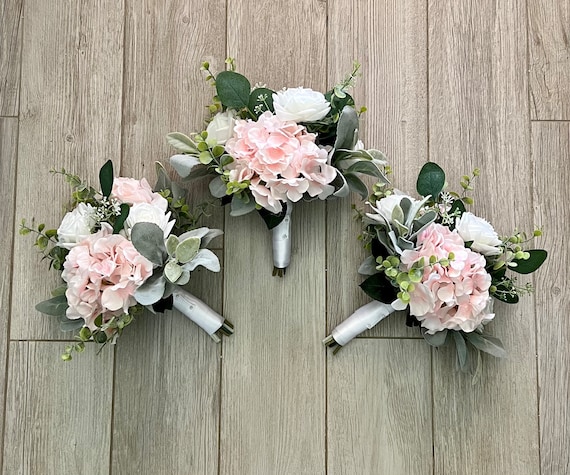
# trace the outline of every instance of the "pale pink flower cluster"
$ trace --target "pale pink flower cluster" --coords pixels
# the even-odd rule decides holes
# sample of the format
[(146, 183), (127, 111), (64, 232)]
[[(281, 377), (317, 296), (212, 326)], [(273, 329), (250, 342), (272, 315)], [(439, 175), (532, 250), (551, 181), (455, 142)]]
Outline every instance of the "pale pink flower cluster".
[(122, 177), (118, 177), (113, 179), (112, 196), (114, 197), (123, 203), (127, 203), (132, 205), (142, 203), (152, 204), (162, 208), (166, 211), (167, 207), (167, 200), (158, 193), (153, 192), (152, 188), (146, 179), (137, 180), (132, 178)]
[(65, 260), (62, 278), (67, 284), (66, 296), (68, 304), (67, 315), (69, 319), (83, 318), (86, 326), (92, 330), (96, 329), (95, 318), (102, 313), (104, 322), (113, 316), (128, 312), (128, 308), (136, 304), (134, 297), (135, 290), (152, 274), (153, 264), (140, 254), (129, 240), (118, 234), (114, 234), (110, 225), (103, 222), (100, 231), (88, 237), (72, 249)]
[[(423, 257), (426, 265), (422, 281), (410, 293), (410, 313), (416, 317), (430, 334), (447, 329), (472, 332), (480, 325), (494, 319), (494, 314), (489, 309), (491, 277), (485, 269), (485, 257), (465, 247), (464, 242), (459, 234), (442, 225), (433, 223), (420, 233), (417, 242), (418, 250), (405, 250), (401, 256), (402, 270), (410, 270), (413, 264)], [(454, 256), (446, 267), (436, 263), (433, 267), (428, 265), (431, 256), (435, 256), (439, 260), (448, 258), (451, 252)], [(402, 302), (396, 300), (395, 307), (401, 306)]]
[(306, 192), (311, 197), (327, 198), (335, 189), (330, 184), (336, 177), (336, 169), (327, 163), (327, 150), (317, 147), (315, 134), (308, 133), (303, 126), (291, 121), (283, 121), (270, 112), (264, 112), (256, 122), (249, 120), (237, 120), (234, 129), (234, 135), (226, 142), (225, 149), (235, 160), (227, 167), (230, 171), (229, 182), (242, 182), (250, 179), (250, 189), (257, 203), (273, 213), (279, 213), (282, 209), (282, 203), (288, 200), (298, 202)]

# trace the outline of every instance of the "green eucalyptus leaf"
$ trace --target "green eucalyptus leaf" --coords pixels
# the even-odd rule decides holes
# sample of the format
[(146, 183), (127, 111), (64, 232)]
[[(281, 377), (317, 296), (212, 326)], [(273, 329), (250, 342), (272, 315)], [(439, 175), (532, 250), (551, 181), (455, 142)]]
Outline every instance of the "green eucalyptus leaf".
[(368, 190), (365, 184), (356, 175), (352, 174), (344, 174), (344, 177), (351, 191), (356, 192), (364, 199), (368, 196)]
[(183, 270), (181, 266), (174, 260), (170, 260), (164, 267), (164, 275), (170, 282), (175, 283), (179, 278), (182, 274)]
[(60, 317), (66, 315), (66, 311), (69, 306), (66, 298), (65, 294), (62, 294), (41, 302), (35, 305), (35, 309), (40, 312), (46, 315), (52, 316), (56, 316)]
[(222, 104), (227, 108), (239, 110), (248, 107), (251, 89), (251, 85), (248, 79), (242, 75), (232, 71), (221, 71), (216, 78), (216, 85), (217, 95)]
[(217, 176), (211, 180), (209, 184), (209, 189), (211, 194), (216, 198), (221, 198), (226, 196), (226, 191), (227, 189), (226, 182), (224, 182), (220, 176)]
[(129, 214), (130, 208), (130, 206), (126, 203), (122, 203), (120, 206), (120, 215), (117, 217), (115, 222), (113, 226), (113, 232), (114, 234), (118, 234), (123, 228), (125, 222)]
[(178, 132), (172, 132), (167, 135), (167, 139), (168, 143), (176, 149), (182, 152), (187, 153), (196, 153), (198, 152), (196, 143), (192, 139), (186, 135), (182, 133)]
[(256, 205), (254, 199), (246, 195), (246, 199), (244, 199), (243, 195), (234, 194), (231, 202), (231, 206), (230, 215), (235, 217), (240, 216), (247, 214), (255, 209)]
[(153, 223), (142, 222), (135, 224), (131, 231), (131, 240), (137, 251), (157, 266), (162, 266), (164, 261), (164, 257), (166, 254), (166, 250), (164, 242), (164, 234), (162, 229), (157, 225)]
[(518, 265), (515, 267), (508, 267), (513, 271), (522, 274), (528, 274), (533, 272), (537, 270), (545, 261), (547, 257), (547, 251), (540, 249), (525, 251), (530, 254), (529, 259), (516, 259), (512, 261)]
[(397, 290), (387, 279), (383, 273), (377, 273), (369, 277), (360, 284), (360, 286), (365, 293), (372, 298), (386, 304), (391, 304), (397, 297)]
[(108, 160), (102, 167), (99, 172), (99, 177), (101, 189), (103, 196), (108, 197), (110, 196), (112, 189), (113, 181), (114, 177), (113, 172), (113, 165), (111, 160)]
[(59, 322), (60, 330), (66, 332), (71, 331), (75, 331), (83, 327), (84, 327), (85, 321), (83, 318), (75, 319), (61, 318)]
[(427, 162), (422, 168), (418, 177), (416, 186), (419, 194), (425, 197), (430, 195), (435, 201), (442, 190), (445, 184), (445, 173), (438, 165), (432, 162)]
[(197, 254), (201, 244), (201, 239), (197, 237), (189, 237), (181, 242), (177, 247), (175, 253), (176, 258), (180, 263), (184, 264), (192, 260)]
[(445, 343), (447, 338), (448, 330), (439, 331), (434, 334), (429, 334), (423, 327), (421, 331), (423, 337), (426, 342), (432, 346), (437, 347), (443, 346)]
[(470, 333), (466, 333), (464, 334), (467, 340), (475, 347), (481, 351), (488, 353), (494, 356), (499, 358), (503, 358), (507, 356), (507, 353), (501, 341), (497, 338), (489, 336), (484, 336), (476, 332), (472, 332)]

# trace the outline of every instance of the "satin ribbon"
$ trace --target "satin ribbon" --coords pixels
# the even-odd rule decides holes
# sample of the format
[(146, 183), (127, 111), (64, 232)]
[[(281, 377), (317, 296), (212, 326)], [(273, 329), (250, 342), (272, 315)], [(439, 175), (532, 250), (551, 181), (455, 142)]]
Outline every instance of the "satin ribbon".
[(173, 293), (173, 306), (191, 320), (207, 332), (211, 336), (222, 327), (225, 319), (201, 300), (184, 290), (180, 289), (176, 289)]
[(396, 310), (390, 305), (377, 301), (373, 301), (356, 310), (353, 314), (332, 330), (331, 334), (334, 339), (339, 345), (343, 346), (364, 331), (372, 328), (382, 320)]
[(289, 266), (291, 258), (291, 220), (292, 204), (288, 202), (285, 218), (281, 222), (281, 223), (272, 229), (273, 262), (275, 267), (279, 269), (284, 269)]

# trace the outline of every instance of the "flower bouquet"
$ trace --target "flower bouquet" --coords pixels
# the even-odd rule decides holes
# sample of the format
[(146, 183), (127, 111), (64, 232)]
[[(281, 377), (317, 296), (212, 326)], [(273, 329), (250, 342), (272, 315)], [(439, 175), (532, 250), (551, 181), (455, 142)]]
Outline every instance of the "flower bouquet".
[(358, 139), (358, 117), (365, 109), (355, 110), (354, 101), (347, 91), (354, 83), (360, 65), (355, 64), (353, 71), (346, 79), (325, 94), (304, 87), (288, 88), (276, 92), (264, 86), (252, 86), (247, 78), (235, 72), (232, 60), (227, 60), (231, 68), (214, 76), (206, 62), (201, 68), (208, 73), (207, 79), (215, 86), (216, 95), (210, 109), (213, 116), (205, 131), (190, 137), (178, 132), (168, 134), (168, 141), (182, 153), (171, 157), (171, 164), (182, 178), (192, 179), (209, 175), (214, 176), (209, 185), (212, 195), (231, 205), (231, 216), (239, 216), (257, 210), (273, 234), (274, 275), (282, 276), (290, 263), (291, 245), (291, 220), (292, 204), (302, 199), (322, 199), (346, 196), (350, 190), (360, 193), (364, 199), (368, 194), (367, 187), (358, 176), (362, 173), (383, 180), (384, 155), (376, 150), (364, 150)]
[(451, 342), (456, 346), (459, 369), (478, 375), (480, 351), (502, 358), (506, 353), (500, 341), (485, 332), (484, 325), (494, 319), (493, 298), (509, 304), (517, 304), (520, 295), (533, 291), (531, 283), (521, 287), (510, 273), (528, 274), (537, 270), (547, 257), (546, 251), (540, 249), (524, 250), (524, 246), (542, 232), (537, 229), (529, 239), (521, 232), (500, 239), (489, 222), (465, 210), (474, 201), (466, 193), (473, 189), (472, 181), (480, 172), (476, 169), (471, 176), (463, 176), (461, 183), (463, 194), (445, 191), (445, 173), (436, 163), (426, 163), (417, 178), (417, 193), (423, 197), (419, 200), (398, 191), (383, 183), (375, 185), (370, 205), (371, 212), (361, 215), (365, 228), (363, 238), (371, 254), (360, 267), (359, 273), (368, 276), (360, 286), (374, 301), (360, 308), (334, 329), (324, 342), (327, 346), (339, 349), (360, 333), (371, 328), (395, 310), (407, 311), (407, 324), (420, 326), (423, 337), (430, 344), (437, 347)]
[(87, 340), (105, 344), (109, 342), (115, 343), (124, 328), (132, 323), (135, 315), (145, 307), (154, 312), (163, 312), (174, 307), (200, 326), (218, 342), (221, 334), (233, 334), (232, 325), (203, 302), (180, 287), (188, 283), (192, 272), (200, 265), (214, 272), (220, 272), (220, 264), (216, 255), (206, 247), (212, 239), (222, 234), (220, 230), (203, 227), (194, 229), (197, 220), (206, 210), (200, 209), (195, 216), (190, 214), (180, 187), (170, 182), (163, 168), (157, 164), (159, 178), (155, 192), (145, 179), (114, 178), (112, 162), (108, 161), (100, 170), (100, 192), (83, 183), (80, 178), (63, 170), (59, 172), (73, 188), (72, 209), (64, 217), (57, 229), (46, 230), (44, 223), (32, 229), (22, 220), (20, 234), (37, 233), (35, 244), (49, 261), (50, 268), (60, 271), (64, 284), (53, 292), (53, 297), (36, 305), (36, 309), (45, 314), (59, 317), (64, 331), (78, 330), (76, 337), (78, 343), (68, 346), (62, 356), (63, 360), (71, 360), (73, 352), (83, 352)]

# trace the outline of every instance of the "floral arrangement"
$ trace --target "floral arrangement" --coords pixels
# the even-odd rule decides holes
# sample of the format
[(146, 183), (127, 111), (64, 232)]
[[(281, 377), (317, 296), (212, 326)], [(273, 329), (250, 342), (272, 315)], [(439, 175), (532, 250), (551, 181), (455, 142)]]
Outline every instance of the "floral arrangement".
[(384, 155), (375, 149), (365, 150), (358, 140), (359, 115), (366, 109), (356, 110), (354, 101), (347, 91), (355, 82), (359, 67), (355, 62), (352, 74), (325, 94), (304, 87), (288, 88), (276, 91), (263, 86), (252, 86), (247, 78), (235, 72), (234, 62), (229, 59), (230, 69), (214, 76), (206, 62), (201, 66), (217, 91), (210, 109), (213, 115), (206, 129), (191, 138), (179, 132), (168, 134), (168, 140), (181, 154), (171, 157), (171, 164), (184, 179), (192, 179), (213, 174), (209, 187), (213, 196), (231, 205), (231, 216), (239, 216), (257, 210), (273, 233), (274, 275), (282, 276), (290, 261), (291, 244), (290, 233), (292, 204), (301, 200), (322, 199), (346, 196), (350, 190), (360, 193), (363, 198), (368, 195), (367, 187), (358, 176), (365, 173), (383, 181)]
[(125, 327), (132, 323), (136, 314), (145, 307), (154, 312), (162, 312), (174, 306), (219, 341), (219, 334), (231, 335), (233, 326), (201, 301), (180, 287), (188, 283), (192, 272), (200, 265), (214, 272), (220, 272), (220, 264), (216, 255), (206, 248), (212, 239), (222, 234), (221, 230), (195, 227), (196, 221), (205, 211), (204, 206), (191, 216), (181, 188), (169, 180), (163, 168), (157, 163), (159, 180), (154, 192), (146, 179), (114, 178), (112, 161), (108, 161), (100, 170), (100, 192), (84, 183), (80, 178), (65, 171), (60, 172), (73, 189), (71, 208), (65, 215), (57, 229), (46, 230), (44, 224), (31, 228), (22, 220), (20, 234), (28, 234), (33, 232), (37, 234), (35, 245), (41, 250), (50, 267), (60, 272), (64, 284), (53, 292), (53, 298), (39, 303), (35, 309), (45, 314), (59, 317), (63, 331), (77, 330), (77, 343), (68, 346), (62, 356), (64, 360), (72, 360), (72, 353), (84, 351), (87, 340), (105, 344), (109, 342), (115, 343)]
[(493, 308), (494, 299), (511, 304), (517, 303), (520, 296), (533, 290), (531, 284), (518, 287), (516, 279), (511, 273), (528, 274), (538, 269), (548, 256), (543, 249), (526, 250), (524, 245), (542, 233), (536, 229), (530, 238), (520, 231), (501, 238), (488, 222), (465, 209), (474, 201), (466, 194), (473, 189), (472, 182), (480, 173), (476, 168), (471, 176), (463, 176), (461, 183), (463, 194), (445, 191), (445, 173), (436, 163), (426, 163), (418, 176), (417, 191), (422, 199), (417, 199), (402, 193), (385, 183), (376, 184), (369, 205), (372, 211), (361, 215), (365, 228), (362, 237), (371, 254), (360, 267), (358, 272), (369, 277), (360, 286), (374, 301), (362, 307), (334, 329), (324, 342), (327, 346), (339, 349), (364, 330), (369, 329), (396, 310), (406, 311), (408, 326), (420, 326), (423, 337), (430, 344), (437, 347), (449, 343), (456, 346), (458, 366), (463, 371), (479, 375), (480, 351), (502, 358), (506, 353), (500, 340), (485, 333), (485, 325), (496, 317)]

